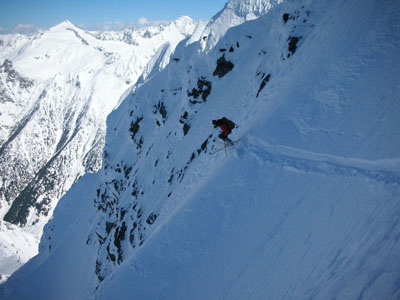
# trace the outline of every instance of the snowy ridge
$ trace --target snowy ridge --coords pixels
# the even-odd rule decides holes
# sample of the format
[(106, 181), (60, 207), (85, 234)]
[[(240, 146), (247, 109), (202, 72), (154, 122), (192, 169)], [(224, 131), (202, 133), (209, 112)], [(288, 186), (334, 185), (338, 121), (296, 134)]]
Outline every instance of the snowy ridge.
[[(169, 64), (160, 72), (155, 72), (139, 83), (118, 108), (109, 115), (102, 168), (96, 174), (87, 174), (65, 194), (59, 203), (42, 237), (39, 254), (15, 273), (0, 290), (6, 299), (33, 299), (39, 295), (45, 299), (264, 299), (395, 299), (400, 296), (398, 283), (400, 262), (397, 246), (400, 240), (399, 202), (400, 114), (397, 101), (400, 89), (396, 79), (399, 75), (400, 20), (397, 14), (400, 5), (391, 1), (286, 1), (271, 7), (265, 15), (229, 29), (209, 51), (203, 51), (204, 41), (188, 43), (189, 39), (179, 44)], [(240, 139), (236, 147), (210, 155), (221, 143), (211, 121), (225, 116), (239, 125), (231, 135), (233, 140)]]
[(244, 146), (239, 148), (238, 153), (245, 152), (250, 153), (264, 162), (281, 165), (289, 170), (308, 171), (326, 174), (336, 174), (342, 176), (363, 176), (375, 180), (398, 185), (400, 182), (400, 158), (379, 160), (366, 160), (355, 158), (340, 157), (327, 154), (316, 153), (279, 145), (272, 145), (266, 142), (253, 137), (248, 139), (248, 143)]
[(165, 24), (161, 24), (157, 26), (146, 26), (142, 28), (129, 28), (119, 31), (89, 31), (88, 33), (100, 40), (107, 41), (120, 41), (124, 42), (128, 44), (137, 46), (143, 43), (143, 41), (151, 39), (157, 36), (162, 36), (164, 31), (168, 31), (178, 29), (178, 31), (184, 31), (186, 27), (192, 27), (194, 21), (190, 17), (186, 16), (182, 16), (176, 20)]
[(203, 37), (203, 46), (208, 51), (214, 47), (222, 36), (224, 35), (229, 28), (239, 25), (247, 21), (256, 19), (265, 14), (274, 6), (282, 2), (284, 0), (237, 0), (233, 1), (231, 0), (225, 5), (224, 9), (213, 17), (207, 25), (202, 35)]

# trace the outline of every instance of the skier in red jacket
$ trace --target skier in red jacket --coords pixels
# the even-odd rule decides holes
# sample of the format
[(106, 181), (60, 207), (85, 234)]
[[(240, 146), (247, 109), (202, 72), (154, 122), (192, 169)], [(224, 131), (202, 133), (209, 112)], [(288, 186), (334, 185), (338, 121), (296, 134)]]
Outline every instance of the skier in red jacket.
[(219, 133), (219, 138), (220, 138), (225, 142), (229, 144), (233, 144), (233, 142), (227, 137), (236, 126), (236, 124), (230, 120), (224, 117), (222, 118), (218, 120), (212, 120), (212, 124), (214, 125), (214, 128), (219, 127), (221, 130), (222, 131), (220, 135)]

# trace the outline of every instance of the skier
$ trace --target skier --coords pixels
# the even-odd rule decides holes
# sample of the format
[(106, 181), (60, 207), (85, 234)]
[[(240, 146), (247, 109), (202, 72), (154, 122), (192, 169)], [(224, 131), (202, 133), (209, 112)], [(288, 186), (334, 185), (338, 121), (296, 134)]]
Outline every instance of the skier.
[(214, 128), (218, 127), (220, 128), (222, 132), (219, 134), (219, 138), (220, 138), (227, 144), (233, 145), (232, 144), (234, 143), (227, 137), (236, 126), (236, 124), (230, 120), (224, 117), (223, 118), (216, 120), (212, 120), (212, 124), (214, 125)]

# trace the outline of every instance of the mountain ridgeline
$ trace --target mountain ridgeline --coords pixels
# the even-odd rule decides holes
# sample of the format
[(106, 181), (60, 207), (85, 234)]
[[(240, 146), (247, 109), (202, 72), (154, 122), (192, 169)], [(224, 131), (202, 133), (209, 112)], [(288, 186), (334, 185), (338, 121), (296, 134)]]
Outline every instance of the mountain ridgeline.
[[(141, 78), (107, 119), (107, 129), (101, 169), (96, 173), (84, 175), (60, 200), (53, 217), (45, 227), (38, 255), (16, 272), (0, 290), (7, 299), (54, 299), (258, 299), (396, 299), (399, 295), (400, 258), (395, 246), (399, 239), (400, 153), (399, 146), (400, 112), (397, 108), (399, 67), (400, 21), (396, 14), (400, 5), (391, 1), (278, 1), (232, 0), (210, 22), (196, 40), (192, 37), (185, 39), (176, 47), (167, 66)], [(240, 126), (232, 132), (232, 139), (239, 140), (235, 146), (213, 153), (224, 145), (211, 121), (225, 116)]]

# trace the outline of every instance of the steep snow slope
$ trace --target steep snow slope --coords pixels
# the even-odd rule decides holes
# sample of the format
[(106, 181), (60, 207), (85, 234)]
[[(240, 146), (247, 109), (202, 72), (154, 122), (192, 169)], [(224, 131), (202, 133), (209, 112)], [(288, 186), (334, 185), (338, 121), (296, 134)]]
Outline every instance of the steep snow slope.
[[(263, 17), (232, 28), (210, 52), (200, 52), (200, 43), (178, 46), (170, 63), (162, 72), (149, 78), (109, 116), (103, 168), (97, 173), (84, 176), (59, 203), (53, 218), (46, 227), (40, 246), (40, 254), (14, 274), (2, 288), (5, 299), (65, 298), (71, 299), (399, 299), (400, 257), (397, 247), (400, 236), (400, 160), (399, 61), (400, 32), (399, 3), (388, 1), (337, 1), (287, 1), (275, 6)], [(222, 148), (210, 121), (223, 116), (233, 119), (240, 127), (233, 132), (233, 139), (241, 138), (235, 148), (209, 155), (215, 149)]]
[[(132, 86), (145, 69), (152, 56), (159, 55), (158, 47), (168, 48), (168, 52), (163, 53), (161, 68), (165, 66), (177, 43), (188, 36), (196, 29), (197, 23), (187, 17), (183, 17), (169, 24), (137, 30), (131, 30), (121, 38), (117, 32), (104, 34), (115, 38), (108, 40), (99, 39), (100, 33), (82, 31), (67, 21), (35, 36), (9, 35), (1, 36), (0, 51), (0, 108), (0, 217), (6, 221), (25, 228), (26, 234), (33, 234), (38, 241), (42, 228), (48, 221), (57, 202), (71, 186), (86, 172), (96, 171), (100, 168), (105, 134), (105, 118), (118, 105), (121, 95)], [(0, 247), (0, 260), (6, 259), (14, 251), (16, 256), (15, 260), (24, 261), (37, 251), (37, 242), (26, 248), (6, 249), (2, 246), (8, 243), (6, 238)], [(23, 238), (25, 234), (23, 230), (9, 231), (9, 240), (16, 234), (21, 233)], [(8, 226), (1, 226), (2, 238), (6, 235)], [(0, 273), (9, 272), (10, 268), (4, 270), (0, 268)], [(146, 35), (142, 30), (150, 31), (152, 35)]]

